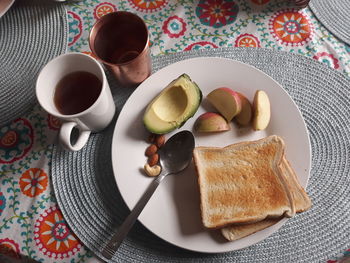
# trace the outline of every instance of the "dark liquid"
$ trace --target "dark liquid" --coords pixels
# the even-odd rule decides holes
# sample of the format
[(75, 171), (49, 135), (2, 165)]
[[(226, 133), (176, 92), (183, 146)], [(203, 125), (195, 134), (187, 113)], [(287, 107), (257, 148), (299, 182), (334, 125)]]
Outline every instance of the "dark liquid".
[(78, 71), (69, 74), (62, 78), (58, 83), (55, 90), (54, 97), (54, 102), (56, 107), (61, 114), (68, 115), (79, 113), (89, 108), (96, 101), (100, 94), (102, 87), (102, 82), (93, 74), (88, 72)]
[(147, 29), (141, 18), (134, 17), (134, 15), (127, 14), (121, 15), (122, 14), (114, 16), (108, 16), (103, 26), (99, 30), (94, 43), (94, 48), (97, 55), (103, 60), (113, 64), (119, 64), (128, 62), (136, 58), (145, 48), (148, 38)]

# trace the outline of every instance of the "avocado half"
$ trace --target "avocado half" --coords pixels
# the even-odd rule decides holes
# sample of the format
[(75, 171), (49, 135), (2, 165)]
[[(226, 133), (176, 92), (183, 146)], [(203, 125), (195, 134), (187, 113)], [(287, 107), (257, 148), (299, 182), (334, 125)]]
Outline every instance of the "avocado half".
[(191, 80), (187, 74), (183, 74), (174, 80), (165, 88), (161, 92), (158, 96), (154, 98), (146, 108), (143, 120), (145, 126), (151, 133), (162, 134), (168, 133), (180, 127), (190, 118), (195, 114), (202, 100), (202, 93), (197, 84)]

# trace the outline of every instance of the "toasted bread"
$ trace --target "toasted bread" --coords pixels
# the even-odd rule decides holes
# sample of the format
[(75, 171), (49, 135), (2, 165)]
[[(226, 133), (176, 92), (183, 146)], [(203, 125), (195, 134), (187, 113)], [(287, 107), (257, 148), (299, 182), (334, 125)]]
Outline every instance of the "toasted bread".
[(281, 218), (268, 218), (261, 221), (255, 223), (240, 225), (232, 225), (222, 228), (221, 231), (222, 235), (229, 241), (232, 241), (240, 239), (267, 228), (275, 224), (281, 220)]
[[(295, 206), (296, 212), (303, 212), (307, 210), (311, 207), (311, 201), (304, 189), (301, 186), (298, 180), (294, 171), (285, 157), (284, 157), (281, 165), (282, 173), (285, 177), (290, 190), (293, 197), (293, 201)], [(222, 228), (221, 231), (222, 234), (227, 240), (232, 241), (242, 238), (259, 231), (271, 226), (278, 222), (281, 218), (275, 219), (265, 219), (259, 222), (254, 223), (250, 224), (240, 225), (231, 225), (227, 227)]]
[(282, 176), (281, 165), (284, 154), (284, 142), (280, 137), (273, 135), (260, 140), (233, 144), (223, 148), (211, 147), (196, 147), (194, 150), (194, 161), (198, 176), (198, 180), (200, 192), (201, 210), (202, 221), (204, 226), (208, 228), (220, 228), (233, 224), (252, 223), (264, 220), (266, 218), (277, 218), (282, 216), (286, 216), (290, 217), (294, 215), (295, 211), (294, 203), (285, 178)]
[(303, 187), (301, 186), (297, 176), (295, 172), (288, 161), (285, 156), (284, 156), (281, 168), (282, 168), (282, 172), (283, 176), (285, 176), (288, 186), (292, 194), (293, 202), (298, 213), (303, 212), (311, 208), (312, 203), (308, 195)]

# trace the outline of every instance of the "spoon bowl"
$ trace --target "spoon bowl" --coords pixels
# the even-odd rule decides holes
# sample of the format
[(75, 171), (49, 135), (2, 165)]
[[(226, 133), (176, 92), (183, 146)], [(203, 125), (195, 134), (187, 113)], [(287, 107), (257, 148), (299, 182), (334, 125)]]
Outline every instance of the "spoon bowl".
[(193, 136), (191, 132), (185, 130), (178, 133), (171, 137), (162, 148), (158, 151), (160, 158), (160, 162), (162, 169), (161, 174), (165, 173), (170, 174), (175, 174), (180, 172), (186, 168), (189, 164), (191, 160), (193, 151), (195, 145), (195, 141)]
[(188, 131), (182, 131), (177, 133), (167, 140), (167, 141), (158, 152), (160, 156), (160, 162), (162, 169), (160, 174), (154, 179), (126, 219), (119, 228), (112, 236), (102, 251), (102, 255), (107, 259), (111, 259), (134, 224), (145, 206), (163, 179), (170, 174), (176, 174), (184, 170), (190, 163), (192, 159), (193, 150), (195, 145), (194, 135)]

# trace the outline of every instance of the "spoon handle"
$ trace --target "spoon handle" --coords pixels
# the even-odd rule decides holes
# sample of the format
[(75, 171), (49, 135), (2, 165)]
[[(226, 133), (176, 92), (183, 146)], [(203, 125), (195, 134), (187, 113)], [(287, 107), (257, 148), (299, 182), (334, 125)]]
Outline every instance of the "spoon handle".
[(112, 237), (111, 239), (102, 251), (102, 255), (108, 259), (112, 258), (112, 257), (121, 244), (136, 221), (138, 217), (159, 185), (162, 180), (167, 176), (161, 173), (158, 177), (154, 179), (142, 196), (118, 230)]

